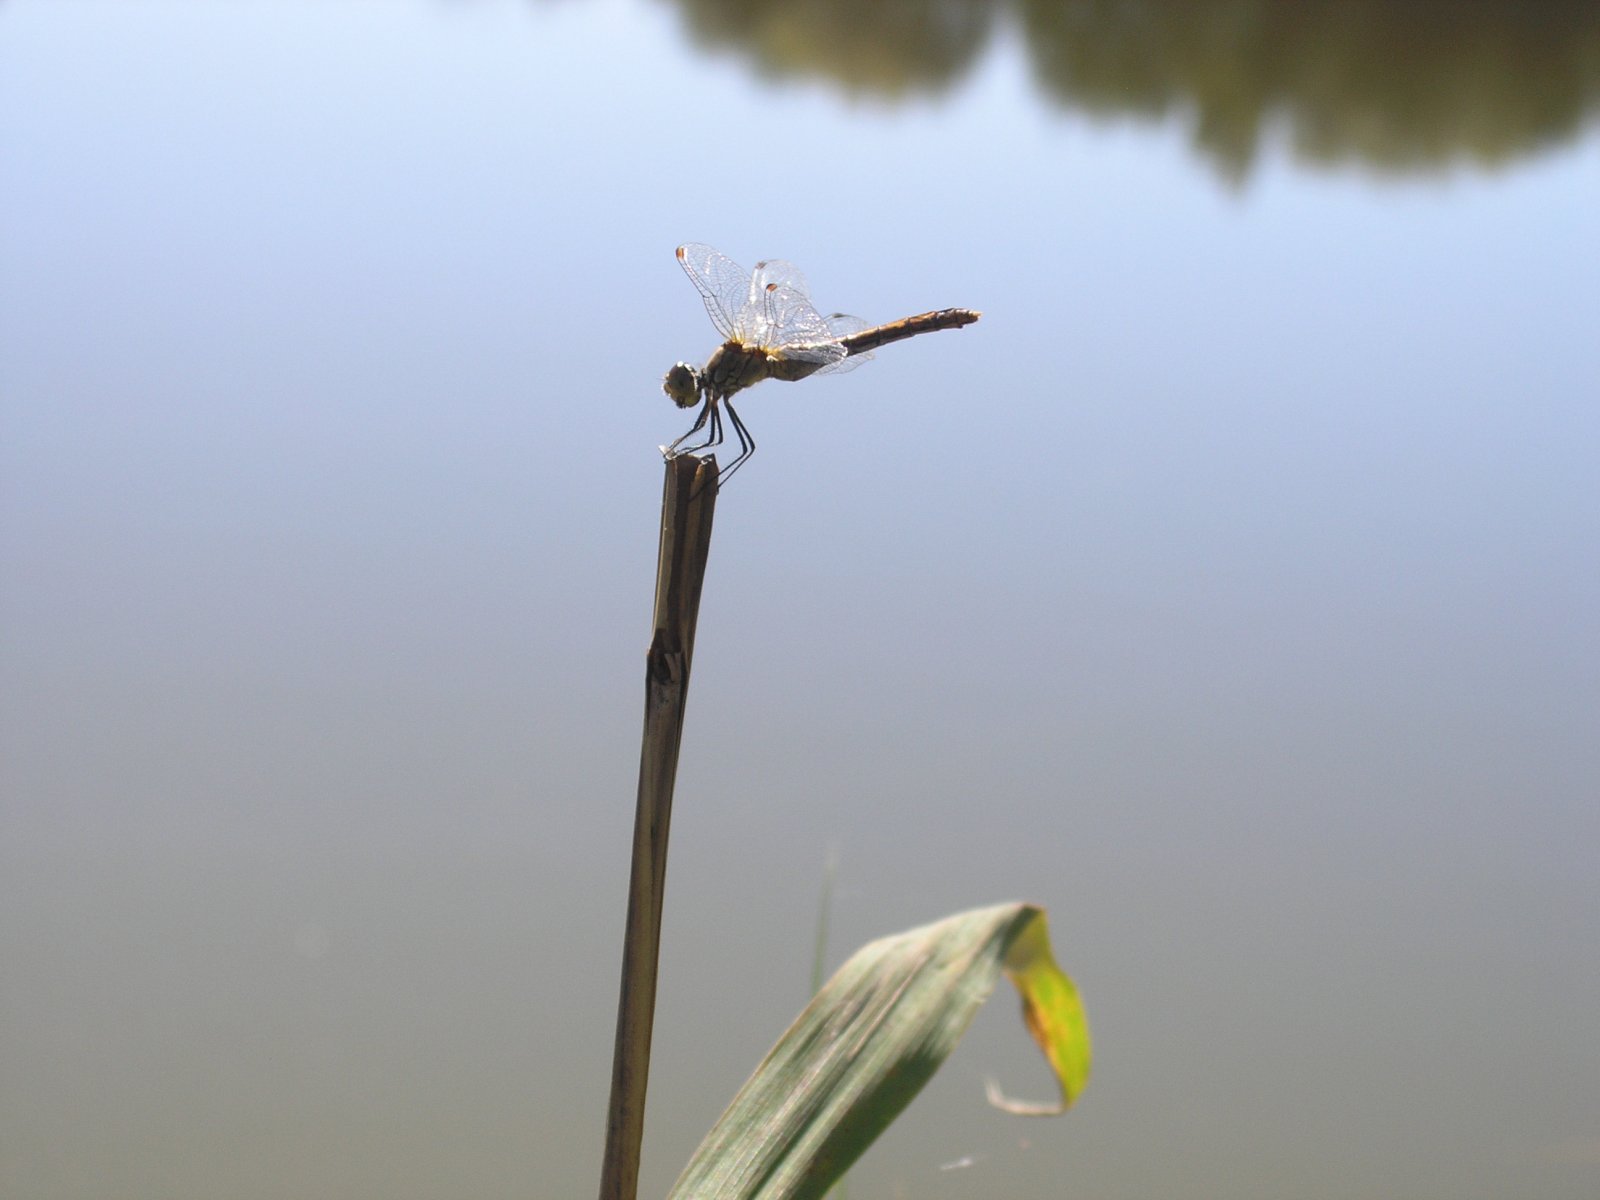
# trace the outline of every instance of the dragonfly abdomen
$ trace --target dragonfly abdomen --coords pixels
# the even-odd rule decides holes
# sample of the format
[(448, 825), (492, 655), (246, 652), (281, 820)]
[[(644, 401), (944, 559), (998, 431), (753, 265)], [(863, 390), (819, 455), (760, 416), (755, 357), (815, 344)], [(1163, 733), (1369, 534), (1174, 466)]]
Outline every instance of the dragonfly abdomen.
[(809, 360), (778, 355), (767, 355), (769, 375), (773, 378), (786, 381), (798, 381), (816, 373), (829, 364), (827, 360)]
[(966, 326), (979, 320), (981, 314), (977, 311), (959, 308), (953, 308), (927, 312), (849, 334), (839, 339), (850, 355), (866, 353), (888, 344), (925, 333)]

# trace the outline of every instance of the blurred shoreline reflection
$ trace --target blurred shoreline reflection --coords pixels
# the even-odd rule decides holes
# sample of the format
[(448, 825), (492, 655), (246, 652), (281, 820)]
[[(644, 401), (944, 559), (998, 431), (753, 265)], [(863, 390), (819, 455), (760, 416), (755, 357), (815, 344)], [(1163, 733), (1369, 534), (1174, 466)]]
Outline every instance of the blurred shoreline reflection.
[(1299, 160), (1328, 165), (1351, 163), (1382, 172), (1432, 171), (1459, 165), (1499, 167), (1581, 136), (1600, 110), (1600, 5), (1577, 0), (1522, 4), (1477, 0), (1454, 3), (1401, 3), (1394, 0), (1308, 0), (1290, 5), (1262, 0), (898, 0), (867, 6), (847, 0), (681, 0), (692, 40), (704, 52), (734, 51), (767, 80), (810, 79), (831, 83), (850, 95), (901, 103), (948, 91), (968, 74), (1000, 30), (1014, 27), (1024, 42), (1040, 97), (1053, 105), (1105, 118), (1186, 116), (1195, 148), (1225, 177), (1245, 178), (1265, 138), (1282, 128)]

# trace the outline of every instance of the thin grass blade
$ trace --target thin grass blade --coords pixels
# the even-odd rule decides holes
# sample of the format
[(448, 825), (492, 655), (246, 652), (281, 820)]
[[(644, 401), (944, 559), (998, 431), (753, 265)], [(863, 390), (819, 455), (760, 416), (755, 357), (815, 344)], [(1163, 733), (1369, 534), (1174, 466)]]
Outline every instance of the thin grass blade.
[(1025, 1018), (1062, 1086), (1062, 1102), (1048, 1109), (1063, 1112), (1087, 1082), (1089, 1062), (1088, 1030), (1075, 989), (1050, 956), (1042, 909), (1025, 904), (1008, 904), (965, 913), (866, 945), (846, 962), (778, 1042), (705, 1139), (670, 1193), (671, 1200), (807, 1200), (820, 1198), (907, 1105), (949, 1055), (1004, 971), (1023, 989)]

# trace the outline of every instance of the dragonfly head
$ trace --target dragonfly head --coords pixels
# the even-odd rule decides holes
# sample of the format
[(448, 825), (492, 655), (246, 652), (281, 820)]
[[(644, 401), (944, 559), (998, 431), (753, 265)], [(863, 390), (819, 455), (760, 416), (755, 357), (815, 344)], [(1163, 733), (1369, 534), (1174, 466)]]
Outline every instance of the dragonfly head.
[(679, 361), (668, 371), (663, 382), (663, 390), (679, 408), (689, 408), (699, 401), (701, 386), (700, 373), (695, 367)]

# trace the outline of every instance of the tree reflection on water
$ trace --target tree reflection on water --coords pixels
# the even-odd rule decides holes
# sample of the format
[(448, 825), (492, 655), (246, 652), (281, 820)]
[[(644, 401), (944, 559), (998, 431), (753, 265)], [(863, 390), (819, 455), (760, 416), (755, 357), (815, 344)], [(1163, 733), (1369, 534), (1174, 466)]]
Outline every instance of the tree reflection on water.
[(705, 48), (730, 48), (747, 57), (766, 78), (823, 78), (854, 94), (894, 101), (945, 91), (968, 72), (996, 31), (1009, 26), (1021, 33), (1041, 95), (1063, 107), (1111, 117), (1188, 115), (1196, 146), (1230, 177), (1246, 176), (1266, 132), (1283, 128), (1300, 157), (1325, 163), (1352, 162), (1383, 170), (1435, 169), (1463, 162), (1495, 165), (1575, 137), (1600, 106), (1600, 5), (1590, 0), (1433, 0), (1030, 0), (679, 0), (696, 41)]

